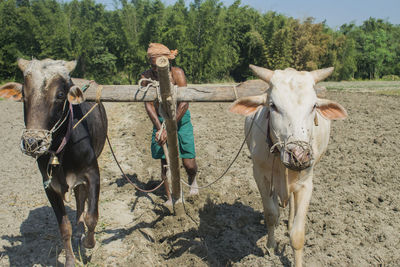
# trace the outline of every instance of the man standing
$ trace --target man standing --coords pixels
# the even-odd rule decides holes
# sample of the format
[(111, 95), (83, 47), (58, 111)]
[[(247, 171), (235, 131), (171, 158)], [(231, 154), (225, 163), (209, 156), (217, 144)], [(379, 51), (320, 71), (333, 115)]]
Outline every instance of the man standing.
[[(195, 151), (193, 129), (191, 122), (188, 102), (178, 102), (177, 107), (176, 116), (178, 131), (179, 153), (184, 167), (187, 173), (189, 182), (191, 186), (190, 193), (192, 195), (198, 194), (198, 188), (196, 180), (197, 166), (195, 158)], [(162, 127), (163, 119), (160, 115), (159, 108), (159, 104), (157, 100), (153, 102), (145, 102), (145, 108), (149, 117), (153, 124), (153, 131), (151, 147), (152, 157), (155, 159), (161, 159), (161, 174), (163, 179), (166, 179), (166, 162), (164, 152), (162, 147), (167, 141), (167, 131)], [(159, 81), (156, 64), (157, 57), (165, 56), (170, 60), (174, 59), (179, 52), (176, 50), (170, 50), (164, 45), (157, 43), (151, 43), (147, 51), (147, 55), (152, 69), (147, 70), (141, 74), (141, 78), (148, 78)], [(182, 87), (187, 85), (185, 75), (182, 69), (175, 67), (171, 67), (170, 71), (172, 84)], [(168, 183), (165, 182), (168, 201), (172, 201), (171, 195), (169, 191)]]

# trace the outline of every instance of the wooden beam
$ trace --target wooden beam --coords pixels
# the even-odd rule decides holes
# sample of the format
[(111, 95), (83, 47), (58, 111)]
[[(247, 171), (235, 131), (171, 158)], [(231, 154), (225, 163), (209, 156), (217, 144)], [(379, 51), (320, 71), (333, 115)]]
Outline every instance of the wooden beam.
[(172, 197), (174, 202), (180, 201), (181, 197), (181, 187), (179, 165), (178, 139), (177, 132), (176, 108), (177, 102), (174, 87), (170, 81), (169, 62), (168, 57), (159, 57), (156, 61), (157, 70), (159, 79), (160, 88), (160, 92), (162, 101), (160, 104), (160, 111), (162, 108), (161, 114), (164, 118), (167, 134), (167, 138), (169, 161), (169, 167), (171, 175)]
[[(268, 84), (260, 80), (251, 80), (240, 84), (233, 84), (229, 85), (223, 84), (209, 84), (205, 85), (193, 84), (186, 87), (178, 87), (177, 92), (177, 101), (194, 102), (232, 102), (236, 100), (235, 87), (236, 87), (237, 96), (240, 97), (258, 95), (262, 94), (268, 88)], [(157, 98), (156, 88), (151, 87), (145, 92), (141, 91), (137, 85), (103, 85), (101, 101), (106, 102), (143, 102), (152, 101)], [(93, 83), (84, 94), (87, 101), (96, 101), (96, 92), (99, 85), (95, 83)], [(90, 83), (88, 80), (72, 78), (74, 84), (80, 87)]]

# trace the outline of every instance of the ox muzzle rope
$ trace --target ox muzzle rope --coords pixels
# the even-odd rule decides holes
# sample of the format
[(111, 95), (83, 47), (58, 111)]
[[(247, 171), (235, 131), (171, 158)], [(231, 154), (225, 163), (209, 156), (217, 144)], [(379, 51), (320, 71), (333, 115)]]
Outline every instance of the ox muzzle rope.
[[(72, 129), (73, 111), (72, 104), (65, 100), (62, 113), (64, 115), (67, 104), (69, 107), (66, 115), (61, 117), (50, 130), (42, 129), (24, 129), (22, 134), (21, 141), (21, 149), (23, 153), (33, 157), (37, 158), (47, 153), (49, 153), (55, 156), (61, 152), (67, 143), (70, 137)], [(58, 148), (54, 151), (50, 149), (53, 139), (53, 134), (58, 131), (68, 118), (67, 131), (60, 144)]]
[[(312, 148), (309, 142), (297, 140), (290, 141), (290, 137), (288, 141), (282, 141), (276, 133), (274, 129), (272, 130), (276, 138), (278, 139), (276, 143), (273, 142), (271, 137), (270, 116), (270, 111), (268, 110), (266, 117), (267, 122), (267, 126), (266, 141), (268, 145), (270, 153), (287, 153), (288, 157), (288, 162), (293, 163), (289, 165), (285, 162), (282, 162), (286, 167), (292, 170), (296, 171), (300, 171), (311, 166), (311, 162), (313, 158)], [(304, 163), (299, 156), (295, 154), (292, 148), (296, 148), (300, 149), (302, 155), (306, 155), (310, 159)], [(318, 127), (318, 123), (317, 119), (314, 119), (314, 124)]]

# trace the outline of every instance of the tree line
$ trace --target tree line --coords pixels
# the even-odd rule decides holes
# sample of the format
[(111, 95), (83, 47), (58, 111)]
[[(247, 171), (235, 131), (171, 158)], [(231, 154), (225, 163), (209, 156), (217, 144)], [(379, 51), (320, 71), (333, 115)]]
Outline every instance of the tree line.
[(74, 0), (64, 3), (53, 0), (0, 0), (0, 81), (21, 80), (22, 76), (16, 64), (17, 58), (48, 58), (70, 60), (75, 59), (79, 62), (72, 76), (93, 79), (104, 84), (129, 84), (136, 83), (141, 72), (148, 68), (146, 53), (149, 42), (160, 42), (172, 49), (178, 49), (179, 53), (173, 64), (179, 66), (185, 71), (188, 81), (192, 83), (200, 83), (224, 81), (242, 81), (251, 76), (248, 65), (253, 64), (273, 69), (282, 69), (290, 67), (300, 70), (312, 70), (325, 67), (334, 66), (335, 70), (331, 80), (372, 79), (400, 75), (400, 26), (381, 19), (370, 18), (358, 26), (353, 23), (345, 24), (337, 29), (330, 28), (324, 22), (316, 24), (314, 18), (308, 18), (302, 21), (274, 12), (261, 13), (253, 8), (244, 5), (238, 0), (228, 7), (219, 0), (195, 0), (186, 7), (184, 0), (178, 0), (172, 5), (166, 6), (159, 0), (119, 0), (118, 7), (112, 10), (106, 10), (104, 5), (98, 4), (93, 0)]

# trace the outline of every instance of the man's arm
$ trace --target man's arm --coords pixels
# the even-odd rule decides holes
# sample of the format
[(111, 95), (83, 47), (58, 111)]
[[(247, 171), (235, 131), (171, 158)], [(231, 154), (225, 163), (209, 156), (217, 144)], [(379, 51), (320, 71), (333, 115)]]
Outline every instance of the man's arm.
[(156, 113), (155, 107), (153, 102), (144, 102), (145, 108), (148, 115), (153, 124), (157, 130), (160, 130), (161, 128), (161, 124), (158, 118), (157, 111)]
[[(158, 115), (153, 102), (144, 102), (145, 108), (146, 111), (155, 128), (157, 129), (157, 133), (156, 134), (155, 139), (158, 143), (161, 146), (166, 143), (167, 138), (166, 131), (162, 131), (160, 138), (158, 138), (160, 133), (161, 125), (162, 125), (158, 118)], [(141, 78), (148, 78), (149, 75), (150, 77), (149, 71), (145, 71), (141, 76)], [(145, 81), (142, 85), (144, 86), (148, 84)]]
[[(175, 82), (173, 83), (179, 87), (183, 87), (187, 86), (187, 83), (185, 75), (183, 70), (177, 67), (173, 67), (171, 68), (172, 76), (174, 81)], [(187, 102), (179, 102), (177, 108), (177, 112), (176, 117), (178, 123), (189, 108), (189, 103)]]
[[(155, 107), (153, 102), (145, 102), (145, 107), (146, 111), (154, 126), (156, 127), (157, 131), (155, 137), (155, 141), (161, 146), (165, 144), (167, 140), (167, 133), (165, 129), (160, 130), (162, 125), (158, 118), (157, 111), (156, 113)], [(161, 136), (160, 133), (160, 131), (161, 132)]]

